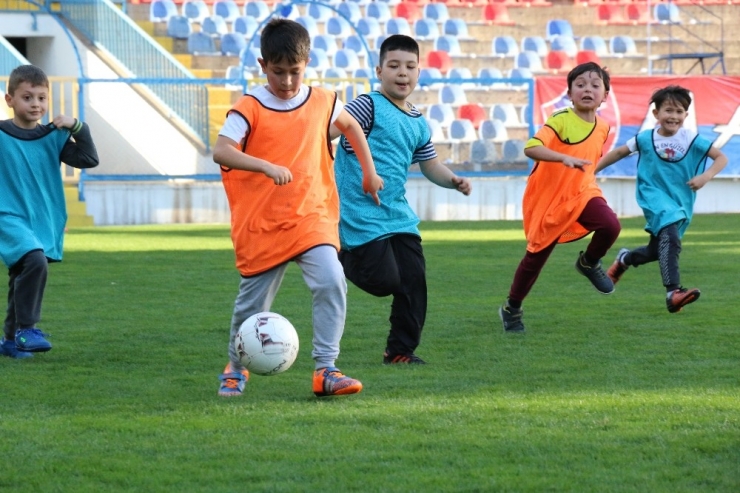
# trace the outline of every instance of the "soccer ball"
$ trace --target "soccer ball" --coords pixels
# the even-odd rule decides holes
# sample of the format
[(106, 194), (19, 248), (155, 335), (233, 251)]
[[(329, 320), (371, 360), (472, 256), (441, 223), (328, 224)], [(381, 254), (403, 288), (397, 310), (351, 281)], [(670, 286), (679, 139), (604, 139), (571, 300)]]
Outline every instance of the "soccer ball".
[(284, 372), (293, 364), (298, 354), (299, 346), (299, 340), (295, 328), (287, 319), (278, 314), (270, 312), (261, 312), (251, 316), (243, 322), (235, 338), (235, 345), (237, 354), (243, 366), (255, 374), (269, 376)]

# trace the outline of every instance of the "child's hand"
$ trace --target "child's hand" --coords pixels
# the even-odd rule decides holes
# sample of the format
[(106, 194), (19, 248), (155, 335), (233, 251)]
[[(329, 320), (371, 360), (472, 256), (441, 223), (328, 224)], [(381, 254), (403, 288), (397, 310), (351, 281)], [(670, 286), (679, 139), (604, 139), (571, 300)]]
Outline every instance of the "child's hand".
[(377, 192), (384, 188), (384, 184), (383, 179), (376, 173), (374, 173), (370, 176), (363, 176), (363, 190), (365, 194), (370, 194), (377, 206), (381, 204), (381, 202)]
[(73, 128), (76, 122), (76, 119), (72, 117), (63, 115), (58, 115), (53, 119), (53, 123), (56, 128), (69, 128), (69, 129)]
[(709, 177), (705, 176), (705, 173), (700, 175), (696, 176), (687, 182), (687, 185), (694, 191), (701, 189), (710, 179)]
[(472, 185), (469, 179), (462, 177), (455, 176), (452, 177), (452, 183), (455, 189), (460, 192), (467, 196), (471, 193), (472, 189)]
[(273, 180), (275, 185), (285, 185), (291, 182), (293, 178), (291, 173), (289, 169), (285, 167), (277, 165), (272, 165), (266, 169), (265, 174), (267, 176)]
[(591, 164), (591, 162), (587, 160), (582, 159), (570, 156), (566, 156), (563, 160), (564, 165), (570, 168), (576, 168), (581, 169), (585, 166)]

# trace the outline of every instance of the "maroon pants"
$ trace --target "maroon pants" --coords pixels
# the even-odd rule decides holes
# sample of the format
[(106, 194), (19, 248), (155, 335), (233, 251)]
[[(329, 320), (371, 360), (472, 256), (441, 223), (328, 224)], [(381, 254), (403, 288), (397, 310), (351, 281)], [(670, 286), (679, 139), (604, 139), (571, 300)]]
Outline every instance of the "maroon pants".
[[(621, 230), (621, 226), (616, 215), (603, 198), (595, 197), (589, 201), (577, 221), (585, 228), (595, 233), (585, 251), (588, 258), (595, 261), (604, 257), (609, 249), (617, 239)], [(528, 294), (535, 283), (548, 258), (557, 244), (557, 241), (542, 250), (535, 253), (527, 251), (516, 270), (509, 294), (509, 299), (515, 302), (522, 302)]]

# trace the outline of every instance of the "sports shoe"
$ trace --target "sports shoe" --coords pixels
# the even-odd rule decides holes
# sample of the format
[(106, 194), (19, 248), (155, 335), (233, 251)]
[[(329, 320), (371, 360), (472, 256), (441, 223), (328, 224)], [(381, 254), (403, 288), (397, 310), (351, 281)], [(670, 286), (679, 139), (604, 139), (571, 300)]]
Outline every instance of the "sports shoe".
[(28, 352), (18, 351), (15, 340), (7, 340), (3, 338), (0, 342), (0, 355), (16, 359), (25, 359), (33, 357), (32, 353)]
[(32, 352), (44, 352), (52, 349), (52, 345), (44, 338), (49, 335), (44, 333), (38, 328), (33, 327), (26, 329), (21, 329), (17, 331), (15, 340), (16, 346), (19, 351)]
[(343, 375), (337, 367), (327, 367), (315, 371), (313, 375), (313, 391), (316, 396), (321, 396), (344, 395), (358, 393), (362, 390), (362, 382)]
[(218, 395), (226, 397), (233, 397), (242, 395), (244, 388), (248, 381), (249, 377), (249, 372), (245, 369), (240, 372), (233, 372), (230, 363), (226, 365), (223, 373), (219, 377), (221, 382)]
[(383, 364), (426, 364), (426, 362), (414, 354), (392, 354), (386, 351), (383, 356)]
[(499, 315), (503, 324), (504, 332), (509, 333), (522, 333), (525, 331), (525, 327), (522, 321), (523, 311), (522, 309), (515, 309), (505, 304), (499, 308)]
[(588, 278), (596, 289), (603, 294), (611, 294), (614, 290), (614, 284), (602, 269), (600, 260), (595, 266), (588, 265), (584, 262), (583, 255), (581, 251), (575, 265), (576, 270), (584, 276)]
[(626, 254), (627, 254), (631, 251), (627, 248), (623, 248), (619, 250), (619, 251), (614, 261), (611, 266), (607, 270), (607, 275), (614, 285), (621, 279), (621, 277), (628, 268), (629, 266), (624, 263), (623, 260)]
[(681, 287), (672, 291), (667, 295), (666, 302), (667, 308), (670, 313), (675, 313), (681, 311), (684, 306), (697, 300), (700, 296), (700, 290), (695, 288), (688, 289)]

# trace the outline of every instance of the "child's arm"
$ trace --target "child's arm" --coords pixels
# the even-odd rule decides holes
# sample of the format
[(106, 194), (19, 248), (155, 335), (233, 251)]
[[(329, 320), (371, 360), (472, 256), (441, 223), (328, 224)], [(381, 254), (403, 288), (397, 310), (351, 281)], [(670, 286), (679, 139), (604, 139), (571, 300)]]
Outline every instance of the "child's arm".
[(598, 163), (596, 168), (595, 173), (597, 173), (609, 166), (626, 157), (630, 155), (630, 151), (627, 145), (622, 145), (612, 150), (602, 157)]
[(56, 128), (70, 128), (73, 139), (69, 139), (61, 151), (60, 160), (64, 163), (72, 167), (80, 169), (88, 169), (98, 166), (99, 162), (99, 158), (88, 125), (72, 117), (59, 115), (52, 122)]
[(435, 184), (444, 188), (455, 189), (465, 195), (470, 195), (472, 188), (470, 180), (464, 177), (459, 177), (452, 172), (449, 168), (440, 162), (439, 158), (436, 157), (430, 160), (419, 162), (421, 171), (425, 177)]
[(363, 191), (370, 194), (377, 205), (380, 205), (380, 200), (378, 196), (378, 191), (383, 189), (384, 184), (382, 178), (377, 174), (372, 156), (366, 139), (359, 123), (347, 111), (343, 109), (334, 124), (344, 135), (354, 151), (360, 163), (363, 173)]
[(225, 136), (219, 135), (213, 150), (213, 159), (216, 164), (228, 168), (262, 173), (273, 180), (276, 185), (285, 185), (292, 181), (292, 174), (287, 167), (280, 166), (244, 153), (237, 149), (237, 143), (231, 139)]
[(692, 190), (696, 191), (700, 189), (726, 166), (728, 162), (728, 159), (725, 154), (715, 147), (711, 147), (707, 155), (714, 160), (713, 164), (701, 174), (696, 176), (687, 182), (687, 183)]
[(536, 161), (562, 162), (566, 166), (570, 168), (580, 168), (591, 163), (590, 161), (578, 158), (565, 154), (560, 153), (548, 148), (542, 144), (537, 146), (525, 148), (524, 153), (527, 157)]

